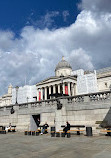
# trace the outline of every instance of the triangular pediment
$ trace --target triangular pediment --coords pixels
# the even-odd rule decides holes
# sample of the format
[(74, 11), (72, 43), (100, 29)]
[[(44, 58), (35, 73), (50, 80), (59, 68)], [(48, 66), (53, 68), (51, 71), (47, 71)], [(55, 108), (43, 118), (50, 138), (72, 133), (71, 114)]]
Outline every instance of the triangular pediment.
[(53, 77), (51, 77), (41, 81), (42, 82), (37, 83), (36, 86), (43, 85), (48, 83), (52, 83), (55, 82), (55, 84), (58, 80), (60, 83), (62, 79), (65, 81), (71, 80), (70, 81), (72, 80), (73, 82), (75, 80), (76, 82), (76, 77), (74, 76), (64, 76), (63, 78), (56, 76)]

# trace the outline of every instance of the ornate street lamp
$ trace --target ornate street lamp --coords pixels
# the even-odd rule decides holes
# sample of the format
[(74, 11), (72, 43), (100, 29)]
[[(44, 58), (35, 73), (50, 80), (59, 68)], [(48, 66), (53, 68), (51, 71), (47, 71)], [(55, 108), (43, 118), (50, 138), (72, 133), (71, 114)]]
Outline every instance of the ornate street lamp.
[(16, 111), (13, 109), (13, 105), (10, 111), (11, 115), (12, 114)]
[(16, 91), (16, 104), (18, 104), (17, 99), (18, 95), (18, 91), (19, 87), (17, 86), (15, 87)]
[(61, 78), (62, 88), (62, 97), (63, 95), (63, 77), (65, 76), (61, 75), (60, 78)]
[(62, 102), (61, 104), (59, 99), (57, 99), (57, 110), (61, 110), (62, 108)]

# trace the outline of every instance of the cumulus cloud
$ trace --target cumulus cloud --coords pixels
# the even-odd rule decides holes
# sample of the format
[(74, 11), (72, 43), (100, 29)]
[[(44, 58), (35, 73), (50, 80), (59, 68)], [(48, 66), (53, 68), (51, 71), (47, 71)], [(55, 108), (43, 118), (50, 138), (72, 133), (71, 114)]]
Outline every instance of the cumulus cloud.
[[(50, 29), (46, 25), (44, 29), (40, 29), (37, 27), (31, 26), (27, 26), (22, 29), (19, 38), (16, 38), (13, 32), (9, 31), (0, 31), (0, 92), (1, 94), (5, 93), (7, 88), (10, 83), (14, 86), (18, 85), (19, 86), (24, 85), (26, 78), (27, 84), (35, 84), (43, 79), (48, 78), (46, 77), (54, 76), (54, 72), (56, 65), (61, 59), (62, 56), (71, 63), (73, 70), (81, 68), (88, 70), (96, 69), (108, 66), (111, 66), (111, 56), (110, 54), (111, 46), (110, 42), (111, 38), (111, 14), (108, 8), (104, 15), (102, 10), (98, 17), (93, 10), (89, 6), (89, 0), (84, 4), (83, 9), (77, 17), (76, 21), (71, 25), (67, 27), (56, 29)], [(52, 16), (57, 16), (60, 14), (55, 12), (51, 15), (47, 14), (45, 18), (47, 22), (52, 23), (54, 22), (50, 20)], [(96, 5), (96, 1), (91, 1), (91, 4)], [(99, 6), (99, 2), (96, 8), (103, 8)], [(86, 1), (82, 0), (82, 5)]]
[(94, 69), (93, 65), (91, 60), (92, 60), (91, 56), (87, 55), (87, 52), (85, 51), (81, 48), (80, 48), (76, 50), (73, 50), (67, 58), (70, 63), (74, 69), (83, 69), (88, 70), (86, 69), (90, 70), (88, 69), (93, 70)]
[(82, 0), (82, 3), (80, 4), (79, 5), (80, 8), (83, 9), (92, 11), (101, 12), (111, 12), (111, 0)]

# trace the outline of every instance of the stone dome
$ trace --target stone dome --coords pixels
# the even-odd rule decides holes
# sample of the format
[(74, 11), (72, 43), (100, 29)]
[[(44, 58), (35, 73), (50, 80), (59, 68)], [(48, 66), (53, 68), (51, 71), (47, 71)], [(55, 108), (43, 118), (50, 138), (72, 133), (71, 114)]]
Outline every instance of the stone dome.
[(67, 68), (72, 69), (71, 65), (65, 60), (64, 61), (64, 57), (62, 57), (62, 59), (57, 65), (55, 71), (56, 71), (63, 68)]

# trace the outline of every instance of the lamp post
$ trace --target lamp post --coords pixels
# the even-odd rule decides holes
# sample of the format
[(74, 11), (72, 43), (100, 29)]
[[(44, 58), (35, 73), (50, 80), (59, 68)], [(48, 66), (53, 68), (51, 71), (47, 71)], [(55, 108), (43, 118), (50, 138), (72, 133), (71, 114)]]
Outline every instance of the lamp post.
[(63, 78), (64, 76), (63, 75), (59, 76), (61, 77), (62, 89), (62, 97), (63, 95)]
[(19, 87), (17, 86), (15, 87), (16, 91), (16, 104), (18, 104), (17, 99), (18, 95), (18, 91)]

